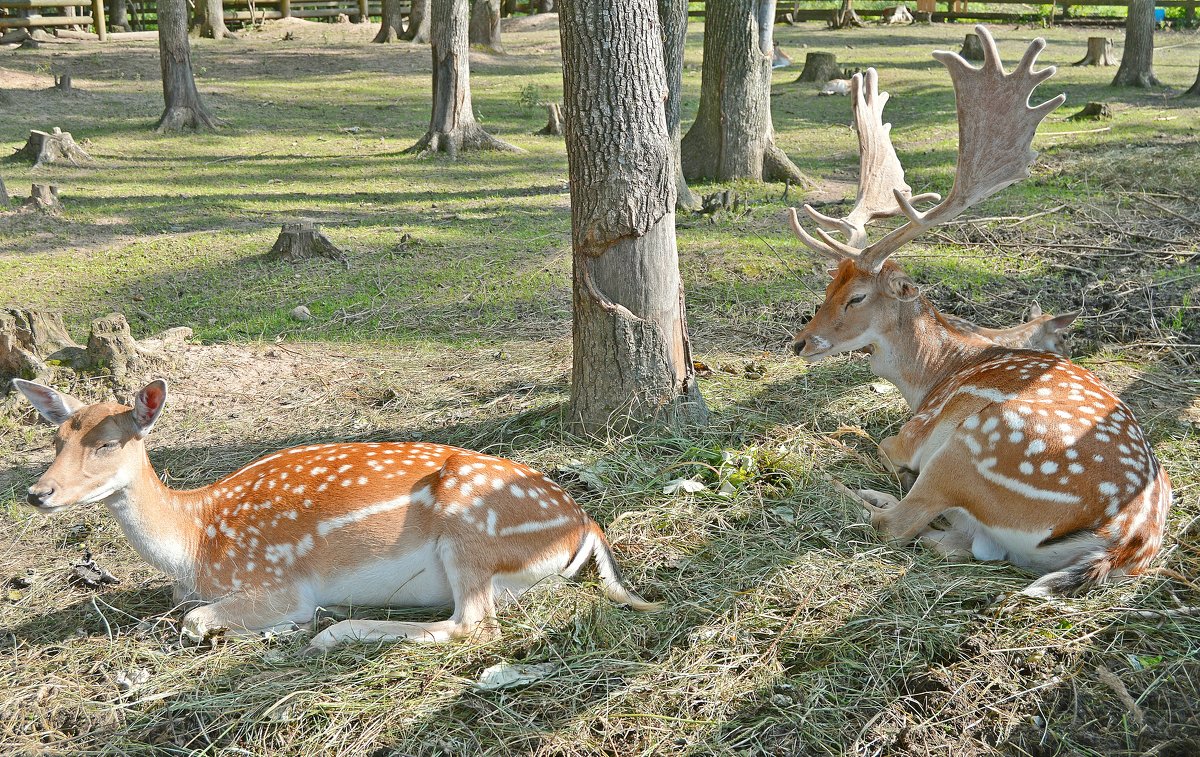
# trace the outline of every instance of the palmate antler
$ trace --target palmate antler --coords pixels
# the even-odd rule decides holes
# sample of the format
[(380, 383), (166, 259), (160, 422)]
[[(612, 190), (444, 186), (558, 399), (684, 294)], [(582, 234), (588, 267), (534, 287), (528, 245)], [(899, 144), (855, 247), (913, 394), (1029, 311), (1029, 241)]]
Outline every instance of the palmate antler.
[[(1035, 38), (1012, 74), (1005, 74), (994, 39), (983, 25), (975, 27), (986, 55), (981, 68), (974, 68), (956, 52), (936, 51), (932, 55), (947, 67), (955, 89), (959, 127), (958, 160), (953, 188), (945, 200), (924, 213), (913, 207), (919, 201), (941, 199), (935, 192), (913, 197), (890, 139), (890, 125), (882, 122), (882, 111), (889, 95), (879, 92), (875, 69), (852, 77), (852, 99), (860, 146), (860, 176), (857, 203), (843, 220), (825, 216), (806, 204), (803, 210), (821, 226), (814, 237), (801, 227), (794, 208), (789, 210), (792, 229), (805, 244), (819, 253), (840, 260), (851, 256), (862, 269), (876, 272), (890, 255), (929, 228), (948, 221), (970, 207), (1007, 186), (1029, 176), (1029, 166), (1037, 156), (1030, 146), (1041, 119), (1066, 101), (1063, 93), (1033, 108), (1028, 101), (1036, 87), (1055, 73), (1054, 66), (1036, 72), (1032, 68), (1046, 41)], [(865, 225), (871, 221), (901, 214), (908, 218), (908, 222), (868, 246)], [(845, 243), (834, 238), (827, 230), (841, 232), (846, 238)]]

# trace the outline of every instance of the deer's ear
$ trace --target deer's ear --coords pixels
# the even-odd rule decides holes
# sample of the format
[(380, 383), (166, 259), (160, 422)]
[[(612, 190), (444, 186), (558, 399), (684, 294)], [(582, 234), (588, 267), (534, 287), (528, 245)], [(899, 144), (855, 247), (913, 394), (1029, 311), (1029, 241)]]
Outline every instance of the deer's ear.
[(1059, 315), (1049, 320), (1047, 325), (1055, 332), (1064, 330), (1070, 326), (1077, 318), (1080, 314), (1080, 311), (1076, 311)]
[(1029, 311), (1029, 320), (1033, 320), (1039, 318), (1043, 313), (1043, 312), (1040, 306), (1037, 302), (1031, 304)]
[(133, 417), (137, 438), (144, 438), (151, 430), (162, 411), (167, 395), (167, 386), (165, 380), (158, 379), (153, 381), (137, 393), (134, 399)]
[(913, 301), (921, 294), (919, 288), (905, 272), (898, 270), (887, 271), (883, 276), (882, 288), (885, 295), (901, 301)]
[(14, 386), (26, 396), (45, 420), (57, 427), (86, 405), (70, 395), (41, 384), (20, 379), (13, 379)]

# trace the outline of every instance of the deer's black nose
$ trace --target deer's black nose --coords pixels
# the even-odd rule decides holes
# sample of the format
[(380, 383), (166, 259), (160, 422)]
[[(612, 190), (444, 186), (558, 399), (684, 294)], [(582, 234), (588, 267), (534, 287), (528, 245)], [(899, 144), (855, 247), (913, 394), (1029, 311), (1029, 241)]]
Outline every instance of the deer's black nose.
[(55, 489), (52, 486), (40, 484), (36, 484), (28, 489), (27, 502), (36, 507), (41, 507), (46, 505), (55, 493)]
[(806, 340), (802, 339), (796, 339), (792, 344), (792, 350), (796, 355), (800, 355), (803, 351), (806, 344)]

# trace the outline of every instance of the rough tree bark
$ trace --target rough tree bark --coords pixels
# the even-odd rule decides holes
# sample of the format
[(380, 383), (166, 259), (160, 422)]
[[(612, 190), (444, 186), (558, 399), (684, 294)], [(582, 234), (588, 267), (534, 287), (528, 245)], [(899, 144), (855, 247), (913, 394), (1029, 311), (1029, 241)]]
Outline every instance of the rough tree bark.
[(676, 210), (697, 210), (700, 206), (700, 198), (688, 187), (683, 171), (680, 142), (681, 138), (681, 87), (684, 47), (687, 33), (688, 15), (688, 0), (658, 0), (658, 13), (662, 31), (663, 51), (668, 94), (666, 104), (667, 129), (674, 144), (673, 156), (676, 190)]
[(415, 43), (424, 44), (430, 42), (430, 0), (412, 0), (406, 29), (401, 39)]
[(222, 0), (196, 0), (196, 11), (199, 23), (199, 33), (201, 37), (216, 39), (238, 39), (236, 35), (228, 29), (224, 21)]
[(1154, 0), (1130, 0), (1126, 25), (1126, 33), (1121, 63), (1112, 83), (1115, 86), (1151, 87), (1161, 85), (1153, 70), (1153, 44), (1155, 22), (1154, 15)]
[(809, 82), (823, 84), (829, 80), (839, 78), (841, 73), (836, 60), (836, 54), (827, 52), (810, 52), (806, 54), (804, 67), (795, 82)]
[(188, 17), (186, 0), (160, 0), (157, 7), (159, 28), (158, 37), (165, 106), (164, 112), (154, 130), (160, 133), (185, 129), (216, 129), (217, 121), (208, 111), (201, 100), (195, 84), (190, 55), (190, 44), (188, 38)]
[(775, 12), (775, 0), (726, 0), (706, 5), (701, 99), (696, 119), (681, 143), (684, 174), (689, 180), (706, 179), (725, 180), (743, 178), (758, 180), (787, 180), (799, 184), (809, 184), (808, 180), (774, 142), (770, 100), (773, 49), (772, 28)]
[(573, 361), (570, 415), (573, 426), (582, 433), (599, 434), (618, 426), (636, 426), (651, 422), (685, 426), (708, 417), (691, 361), (674, 228), (675, 189), (672, 140), (666, 126), (667, 85), (656, 0), (564, 0), (559, 4), (573, 235)]
[(127, 8), (127, 0), (108, 0), (109, 11), (108, 30), (111, 31), (126, 32), (132, 30), (128, 19)]
[(469, 41), (471, 45), (478, 46), (497, 53), (503, 53), (500, 25), (500, 0), (471, 0), (469, 31)]
[(445, 152), (453, 158), (462, 150), (483, 149), (515, 151), (519, 149), (487, 133), (474, 117), (470, 91), (468, 49), (468, 11), (467, 0), (433, 0), (431, 24), (432, 78), (433, 99), (429, 131), (407, 152), (419, 154)]
[(376, 43), (391, 43), (403, 38), (403, 17), (401, 11), (401, 0), (382, 0), (381, 25), (377, 34), (372, 41)]
[(1072, 64), (1074, 66), (1109, 66), (1116, 65), (1113, 41), (1105, 37), (1088, 37), (1086, 54), (1084, 58)]

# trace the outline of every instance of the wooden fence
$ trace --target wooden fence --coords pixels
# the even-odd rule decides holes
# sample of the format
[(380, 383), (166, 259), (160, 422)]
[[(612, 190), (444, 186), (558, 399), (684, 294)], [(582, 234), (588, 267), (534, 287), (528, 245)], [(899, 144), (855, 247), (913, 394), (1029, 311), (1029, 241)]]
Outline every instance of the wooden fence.
[[(1043, 4), (1017, 0), (990, 0), (972, 5), (968, 0), (916, 0), (917, 11), (927, 13), (932, 21), (955, 20), (1013, 21), (1043, 16), (1052, 23), (1080, 19), (1078, 9), (1088, 7), (1127, 7), (1127, 0), (1056, 0)], [(224, 19), (231, 24), (246, 24), (286, 18), (329, 19), (344, 15), (352, 20), (381, 15), (381, 0), (224, 0)], [(94, 27), (100, 42), (108, 39), (103, 0), (91, 0), (90, 4), (63, 5), (61, 0), (0, 0), (0, 31), (10, 28)], [(779, 0), (777, 7), (779, 17), (794, 21), (832, 21), (841, 5), (840, 0), (820, 0), (821, 7), (810, 7), (816, 3)], [(135, 29), (156, 28), (156, 0), (128, 0), (129, 18)], [(1196, 11), (1200, 0), (1156, 0), (1156, 6), (1162, 8), (1183, 8), (1185, 22), (1192, 26), (1196, 21)], [(689, 5), (689, 15), (700, 17), (704, 16), (704, 1), (694, 0)], [(882, 15), (883, 9), (855, 9), (860, 16), (868, 18)], [(996, 10), (996, 6), (1024, 6), (1026, 10), (1012, 12)], [(42, 11), (56, 11), (58, 15), (43, 15)], [(1041, 10), (1046, 7), (1051, 8), (1048, 17)], [(406, 1), (402, 9), (405, 14), (409, 9)]]

